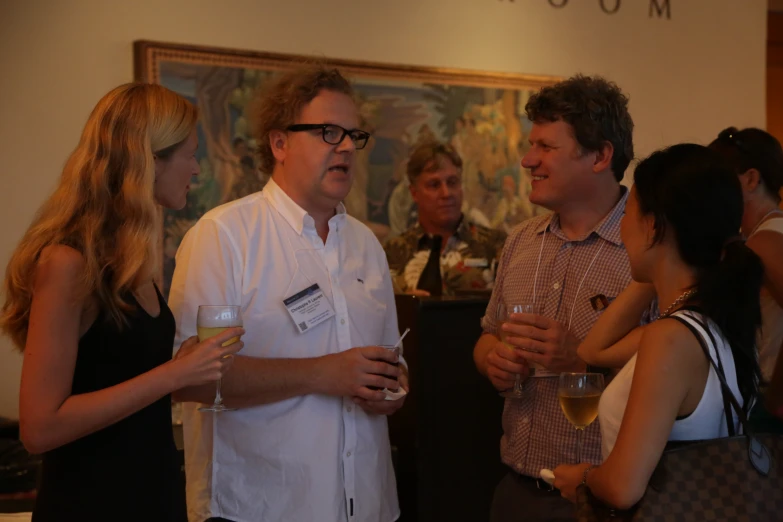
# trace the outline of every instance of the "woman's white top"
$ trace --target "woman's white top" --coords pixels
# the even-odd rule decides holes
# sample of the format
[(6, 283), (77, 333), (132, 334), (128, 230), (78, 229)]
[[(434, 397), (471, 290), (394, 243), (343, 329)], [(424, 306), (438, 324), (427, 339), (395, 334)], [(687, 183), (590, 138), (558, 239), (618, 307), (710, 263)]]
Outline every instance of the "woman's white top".
[[(686, 417), (675, 421), (668, 440), (673, 441), (713, 439), (728, 436), (728, 430), (725, 419), (724, 406), (720, 383), (717, 373), (711, 365), (702, 398), (694, 411)], [(598, 416), (600, 424), (602, 440), (602, 454), (604, 461), (613, 449), (620, 429), (631, 387), (637, 359), (635, 354), (606, 388), (601, 397)], [(728, 384), (741, 406), (743, 401), (739, 391), (734, 360), (729, 344), (716, 325), (697, 312), (681, 310), (671, 314), (685, 320), (698, 331), (710, 351), (710, 355), (717, 364), (716, 352), (720, 358)], [(707, 324), (717, 346), (714, 346), (710, 338), (698, 322)], [(735, 413), (733, 420), (735, 429), (739, 429)]]

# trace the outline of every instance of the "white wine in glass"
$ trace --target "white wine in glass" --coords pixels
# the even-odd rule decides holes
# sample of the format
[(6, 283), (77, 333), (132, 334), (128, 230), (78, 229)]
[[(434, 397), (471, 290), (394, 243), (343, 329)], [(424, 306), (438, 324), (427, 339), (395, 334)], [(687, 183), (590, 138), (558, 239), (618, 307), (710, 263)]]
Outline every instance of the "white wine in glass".
[(601, 395), (604, 385), (603, 375), (598, 373), (562, 373), (559, 379), (558, 396), (561, 408), (569, 422), (577, 429), (577, 463), (582, 463), (582, 441), (584, 429), (596, 419)]
[[(516, 348), (507, 342), (508, 333), (501, 329), (505, 323), (510, 322), (509, 316), (514, 313), (522, 313), (531, 314), (535, 313), (535, 307), (531, 304), (507, 304), (500, 302), (497, 309), (497, 315), (498, 335), (501, 341), (512, 350)], [(522, 378), (518, 373), (515, 377), (513, 389), (504, 391), (499, 394), (503, 397), (513, 399), (520, 399), (526, 397), (523, 387)]]
[[(219, 334), (228, 328), (243, 326), (240, 306), (230, 305), (202, 305), (198, 307), (197, 324), (197, 332), (200, 343)], [(216, 385), (216, 394), (215, 399), (212, 405), (199, 408), (199, 411), (207, 411), (216, 412), (231, 411), (235, 409), (226, 407), (223, 403), (221, 392), (221, 381), (219, 378)], [(234, 337), (221, 344), (225, 347), (239, 341), (239, 337)]]

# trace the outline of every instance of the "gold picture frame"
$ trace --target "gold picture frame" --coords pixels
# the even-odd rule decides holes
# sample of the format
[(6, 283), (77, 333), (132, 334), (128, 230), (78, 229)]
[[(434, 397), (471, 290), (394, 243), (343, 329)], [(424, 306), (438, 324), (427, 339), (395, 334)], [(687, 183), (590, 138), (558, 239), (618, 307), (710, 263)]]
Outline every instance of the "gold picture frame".
[(200, 108), (198, 157), (203, 171), (192, 185), (186, 208), (181, 211), (164, 211), (163, 254), (161, 280), (166, 296), (173, 271), (173, 256), (183, 235), (201, 215), (213, 207), (261, 189), (269, 173), (259, 172), (253, 152), (254, 142), (248, 131), (247, 105), (257, 88), (278, 73), (314, 59), (340, 68), (356, 88), (363, 128), (374, 134), (369, 146), (357, 153), (354, 186), (345, 202), (348, 211), (369, 226), (381, 241), (400, 233), (416, 220), (416, 210), (408, 192), (404, 171), (409, 149), (423, 139), (437, 139), (452, 143), (462, 157), (466, 216), (478, 223), (508, 230), (520, 221), (542, 212), (528, 201), (529, 181), (518, 164), (526, 149), (530, 123), (523, 114), (527, 98), (542, 87), (557, 82), (560, 77), (393, 64), (145, 41), (134, 42), (135, 80), (161, 84), (187, 97)]

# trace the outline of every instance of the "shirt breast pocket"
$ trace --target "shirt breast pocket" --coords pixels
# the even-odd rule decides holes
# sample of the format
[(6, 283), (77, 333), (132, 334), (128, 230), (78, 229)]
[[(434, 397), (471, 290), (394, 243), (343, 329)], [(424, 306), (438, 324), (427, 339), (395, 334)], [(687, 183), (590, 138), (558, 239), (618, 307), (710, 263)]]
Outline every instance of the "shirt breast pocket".
[(360, 277), (353, 278), (346, 293), (349, 317), (355, 327), (351, 334), (358, 336), (357, 342), (352, 343), (356, 346), (367, 346), (383, 344), (383, 337), (387, 312), (387, 305), (384, 300), (382, 282), (380, 277), (364, 279)]

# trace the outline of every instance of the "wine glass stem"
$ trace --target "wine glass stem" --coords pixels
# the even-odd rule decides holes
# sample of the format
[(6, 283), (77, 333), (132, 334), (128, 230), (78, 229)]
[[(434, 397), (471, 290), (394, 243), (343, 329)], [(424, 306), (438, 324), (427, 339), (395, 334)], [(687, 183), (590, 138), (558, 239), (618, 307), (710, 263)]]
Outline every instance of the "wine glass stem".
[(584, 428), (577, 428), (577, 447), (576, 462), (577, 464), (582, 463), (582, 448)]
[(514, 392), (517, 393), (522, 393), (523, 389), (522, 384), (522, 378), (520, 374), (516, 374), (515, 377), (514, 388)]
[(214, 404), (217, 405), (222, 405), (223, 401), (222, 398), (221, 389), (221, 385), (222, 379), (219, 378), (217, 381), (216, 388), (216, 394)]

